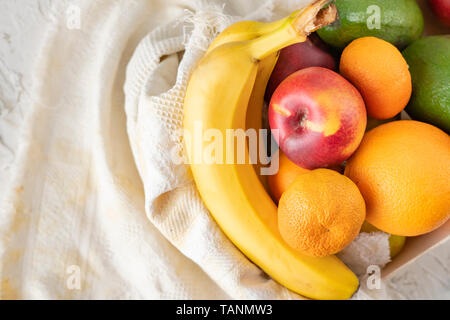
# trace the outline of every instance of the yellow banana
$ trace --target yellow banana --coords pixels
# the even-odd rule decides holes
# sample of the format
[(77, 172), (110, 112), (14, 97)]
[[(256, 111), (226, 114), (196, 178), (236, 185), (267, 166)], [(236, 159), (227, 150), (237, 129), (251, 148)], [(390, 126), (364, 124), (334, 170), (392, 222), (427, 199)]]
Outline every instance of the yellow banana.
[(208, 49), (206, 53), (207, 54), (219, 46), (224, 44), (239, 41), (243, 41), (252, 40), (261, 36), (269, 32), (271, 32), (282, 26), (288, 19), (294, 17), (299, 14), (302, 10), (297, 10), (287, 17), (280, 20), (274, 22), (266, 23), (254, 21), (241, 21), (233, 24), (228, 27), (224, 30), (213, 40)]
[[(227, 136), (228, 129), (245, 129), (247, 109), (256, 83), (261, 61), (277, 52), (283, 47), (306, 40), (306, 36), (318, 28), (333, 21), (336, 16), (336, 8), (332, 5), (321, 11), (321, 8), (331, 0), (317, 0), (299, 13), (293, 14), (272, 30), (266, 30), (245, 40), (234, 40), (215, 46), (202, 59), (193, 72), (189, 81), (184, 103), (185, 148), (188, 154), (193, 175), (202, 199), (221, 228), (234, 244), (250, 259), (275, 280), (295, 292), (310, 298), (321, 299), (345, 299), (351, 297), (358, 287), (358, 278), (335, 256), (316, 258), (301, 254), (288, 246), (281, 237), (278, 230), (276, 206), (263, 187), (251, 165), (227, 162), (229, 153), (233, 154), (236, 150), (234, 145), (224, 143), (214, 152), (216, 162), (203, 161), (203, 151), (208, 149), (212, 143), (202, 136), (198, 141), (195, 137), (200, 125), (202, 134), (209, 129), (220, 133), (222, 138)], [(214, 142), (220, 141), (220, 137), (212, 135), (208, 137)]]
[[(259, 62), (257, 74), (246, 112), (246, 129), (255, 129), (257, 133), (258, 131), (263, 128), (263, 112), (265, 91), (271, 75), (278, 59), (278, 52), (276, 52)], [(265, 190), (268, 190), (268, 181), (266, 175), (260, 175), (260, 170), (264, 165), (257, 159), (252, 159), (254, 164), (254, 169)], [(259, 140), (260, 139), (259, 134), (257, 139), (258, 143), (258, 146), (263, 147)]]
[[(257, 76), (255, 82), (249, 101), (246, 113), (246, 129), (254, 129), (257, 133), (262, 127), (262, 121), (265, 91), (270, 77), (278, 59), (279, 54), (277, 51), (259, 62)], [(206, 53), (207, 54), (219, 46), (228, 43), (239, 41), (246, 41), (254, 39), (268, 32), (274, 31), (287, 21), (288, 17), (271, 23), (264, 23), (253, 21), (241, 21), (231, 25), (218, 35), (210, 45)], [(268, 190), (267, 176), (259, 174), (260, 169), (263, 165), (255, 159), (254, 168), (261, 182), (266, 190)], [(296, 11), (290, 16), (294, 16), (300, 12)], [(259, 144), (259, 137), (258, 135), (258, 146)]]

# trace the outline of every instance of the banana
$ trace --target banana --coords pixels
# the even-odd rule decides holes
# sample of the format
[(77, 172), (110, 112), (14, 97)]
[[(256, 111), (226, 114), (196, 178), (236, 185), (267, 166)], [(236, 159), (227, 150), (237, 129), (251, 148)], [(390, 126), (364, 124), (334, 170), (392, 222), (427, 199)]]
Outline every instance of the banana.
[[(219, 149), (215, 150), (216, 162), (202, 160), (203, 152), (212, 143), (203, 138), (194, 139), (200, 123), (202, 132), (210, 129), (226, 138), (228, 129), (245, 129), (251, 97), (263, 85), (257, 83), (258, 71), (262, 67), (261, 62), (275, 54), (282, 48), (292, 44), (304, 41), (309, 33), (336, 19), (336, 9), (333, 4), (322, 10), (320, 9), (331, 0), (317, 0), (300, 12), (293, 14), (274, 27), (252, 29), (248, 38), (243, 40), (234, 33), (227, 34), (230, 40), (219, 44), (219, 40), (210, 49), (195, 68), (189, 81), (184, 102), (184, 115), (185, 149), (188, 155), (195, 182), (202, 198), (217, 223), (232, 242), (251, 260), (275, 280), (289, 289), (306, 297), (317, 299), (347, 299), (358, 289), (358, 278), (335, 256), (320, 258), (310, 257), (299, 253), (286, 244), (279, 233), (277, 219), (277, 208), (259, 180), (251, 164), (228, 163), (228, 154), (236, 151), (236, 146), (223, 142)], [(219, 137), (211, 136), (214, 142), (220, 141)]]
[(206, 55), (210, 53), (214, 49), (223, 44), (232, 42), (252, 40), (261, 36), (269, 32), (271, 32), (282, 26), (288, 19), (297, 16), (302, 10), (297, 10), (289, 16), (277, 21), (268, 23), (264, 23), (255, 21), (242, 21), (235, 23), (228, 27), (219, 34), (212, 42), (207, 50)]
[[(246, 129), (253, 129), (257, 132), (263, 127), (262, 122), (265, 90), (273, 70), (278, 60), (279, 53), (275, 52), (266, 58), (260, 61), (258, 65), (258, 70), (256, 79), (249, 101), (246, 113)], [(287, 21), (288, 17), (271, 23), (264, 23), (253, 21), (241, 21), (231, 25), (218, 35), (210, 45), (206, 53), (207, 54), (222, 44), (240, 41), (246, 41), (254, 39), (268, 32), (274, 31)], [(267, 176), (259, 174), (260, 169), (263, 165), (255, 159), (254, 169), (265, 189), (268, 190)], [(290, 16), (294, 16), (300, 12), (296, 11)], [(259, 144), (259, 135), (258, 137), (258, 146)]]
[[(265, 90), (273, 70), (278, 60), (279, 55), (278, 52), (272, 54), (259, 62), (257, 75), (249, 101), (246, 113), (246, 129), (253, 129), (257, 132), (263, 128), (263, 114)], [(265, 165), (256, 159), (252, 159), (254, 164), (254, 169), (265, 190), (268, 190), (268, 180), (266, 175), (260, 175), (260, 170)], [(257, 142), (258, 140), (258, 146), (263, 147), (259, 140), (260, 138), (258, 134)]]

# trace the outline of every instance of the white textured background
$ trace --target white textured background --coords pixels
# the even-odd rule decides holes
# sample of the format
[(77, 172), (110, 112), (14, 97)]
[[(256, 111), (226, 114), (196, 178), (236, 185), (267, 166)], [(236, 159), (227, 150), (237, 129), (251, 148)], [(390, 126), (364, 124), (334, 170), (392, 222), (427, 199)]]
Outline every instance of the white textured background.
[[(51, 27), (53, 14), (50, 10), (51, 0), (0, 0), (0, 200), (4, 193), (9, 177), (9, 168), (14, 161), (20, 134), (21, 124), (31, 105), (32, 98), (30, 92), (32, 75), (31, 71), (35, 61), (37, 48), (46, 30)], [(386, 285), (387, 290), (381, 297), (399, 299), (450, 299), (450, 241), (447, 242), (424, 255), (413, 264), (406, 267), (395, 275)], [(53, 0), (67, 3), (68, 8), (70, 3), (76, 3), (76, 1), (62, 0)]]

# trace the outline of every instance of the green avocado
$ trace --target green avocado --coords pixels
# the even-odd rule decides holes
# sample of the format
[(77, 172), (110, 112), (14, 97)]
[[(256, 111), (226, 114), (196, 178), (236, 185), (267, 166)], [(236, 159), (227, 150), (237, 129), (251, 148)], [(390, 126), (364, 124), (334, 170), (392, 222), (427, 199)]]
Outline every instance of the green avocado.
[(450, 35), (428, 36), (413, 43), (403, 51), (403, 55), (409, 66), (412, 79), (413, 90), (411, 99), (405, 111), (414, 119), (432, 124), (440, 128), (450, 134)]
[(327, 43), (332, 46), (339, 48), (343, 48), (348, 45), (351, 41), (361, 37), (372, 36), (383, 39), (402, 49), (422, 35), (424, 27), (424, 21), (422, 13), (418, 5), (415, 0), (336, 0), (335, 4), (338, 10), (339, 18), (336, 22), (317, 31), (318, 35)]

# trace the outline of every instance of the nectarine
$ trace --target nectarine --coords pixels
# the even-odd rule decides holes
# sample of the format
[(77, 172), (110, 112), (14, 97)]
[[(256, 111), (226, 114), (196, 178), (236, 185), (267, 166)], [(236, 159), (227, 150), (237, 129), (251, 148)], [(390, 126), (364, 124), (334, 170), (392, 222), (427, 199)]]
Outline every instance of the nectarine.
[(308, 169), (313, 169), (338, 165), (350, 157), (360, 144), (366, 128), (367, 118), (365, 105), (360, 93), (351, 83), (335, 72), (325, 68), (317, 67), (311, 67), (296, 72), (284, 80), (273, 94), (269, 107), (269, 119), (271, 130), (278, 129), (279, 135), (274, 136), (280, 148), (289, 159), (301, 167)]

